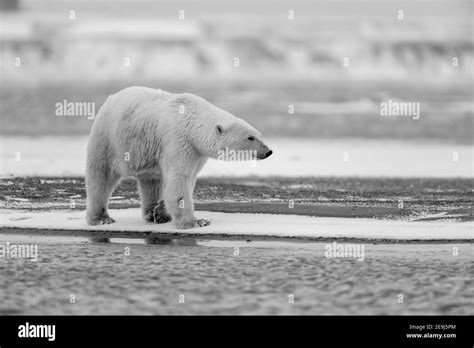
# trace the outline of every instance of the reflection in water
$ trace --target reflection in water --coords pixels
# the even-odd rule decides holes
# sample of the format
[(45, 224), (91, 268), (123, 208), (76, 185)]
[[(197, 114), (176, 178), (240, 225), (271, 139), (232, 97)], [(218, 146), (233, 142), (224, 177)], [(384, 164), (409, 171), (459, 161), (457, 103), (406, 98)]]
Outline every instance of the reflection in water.
[(111, 243), (110, 238), (101, 236), (95, 236), (90, 238), (90, 242), (95, 243), (107, 243), (105, 244)]
[(185, 246), (198, 246), (197, 242), (195, 238), (178, 238), (174, 239), (161, 236), (154, 236), (145, 239), (145, 243), (151, 245), (164, 245)]
[[(95, 236), (88, 239), (88, 242), (92, 243), (105, 244), (140, 244), (155, 245), (178, 246), (199, 246), (195, 238), (181, 237), (183, 238), (173, 238), (165, 236), (155, 236), (143, 238), (111, 238), (103, 236)], [(74, 242), (74, 238), (70, 238), (70, 242)]]

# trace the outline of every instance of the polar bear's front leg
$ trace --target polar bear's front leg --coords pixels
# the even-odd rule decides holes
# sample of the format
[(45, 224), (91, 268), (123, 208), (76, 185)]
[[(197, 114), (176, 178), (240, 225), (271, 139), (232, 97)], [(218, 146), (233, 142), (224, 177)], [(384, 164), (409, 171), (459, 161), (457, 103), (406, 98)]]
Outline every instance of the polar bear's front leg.
[(88, 165), (86, 173), (86, 181), (87, 203), (86, 220), (89, 225), (112, 224), (115, 220), (110, 217), (107, 210), (109, 199), (115, 187), (120, 180), (120, 176), (112, 171), (106, 166), (100, 166)]
[(164, 189), (163, 196), (167, 212), (172, 216), (172, 220), (176, 227), (180, 229), (184, 229), (207, 226), (211, 223), (207, 220), (197, 219), (194, 214), (194, 206), (192, 197), (195, 178), (176, 173), (167, 173), (169, 174), (163, 177), (164, 183)]

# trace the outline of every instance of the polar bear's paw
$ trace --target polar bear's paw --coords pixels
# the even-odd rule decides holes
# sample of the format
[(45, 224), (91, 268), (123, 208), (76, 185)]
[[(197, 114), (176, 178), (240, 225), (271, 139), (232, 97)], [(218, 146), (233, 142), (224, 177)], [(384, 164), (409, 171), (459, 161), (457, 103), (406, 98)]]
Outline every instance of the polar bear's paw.
[(210, 225), (212, 223), (208, 220), (204, 219), (198, 219), (196, 222), (197, 226), (202, 227)]
[(155, 207), (152, 213), (153, 220), (152, 221), (156, 223), (166, 223), (172, 220), (171, 216), (166, 212), (164, 201), (160, 201), (158, 205), (156, 206)]
[(97, 210), (91, 211), (88, 210), (86, 214), (86, 220), (88, 224), (92, 226), (101, 225), (111, 224), (115, 222), (115, 220), (110, 217), (105, 207)]
[(98, 225), (102, 225), (111, 224), (115, 222), (115, 220), (110, 217), (106, 216), (108, 217), (105, 217), (98, 219), (96, 224)]
[(159, 224), (163, 223), (166, 223), (172, 220), (171, 216), (167, 215), (165, 216), (163, 216), (159, 215), (161, 216), (155, 216), (154, 221), (154, 222)]

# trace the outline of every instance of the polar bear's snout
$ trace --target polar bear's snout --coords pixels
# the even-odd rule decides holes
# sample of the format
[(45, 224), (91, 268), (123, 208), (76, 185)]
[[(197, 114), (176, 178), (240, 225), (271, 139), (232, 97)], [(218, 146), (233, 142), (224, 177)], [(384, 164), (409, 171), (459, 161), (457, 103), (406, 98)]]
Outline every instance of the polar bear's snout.
[(272, 150), (268, 149), (268, 151), (262, 153), (258, 153), (257, 155), (257, 159), (265, 159), (271, 156), (273, 152)]
[(261, 144), (260, 148), (257, 152), (257, 159), (265, 159), (271, 156), (273, 152), (269, 147), (261, 142)]

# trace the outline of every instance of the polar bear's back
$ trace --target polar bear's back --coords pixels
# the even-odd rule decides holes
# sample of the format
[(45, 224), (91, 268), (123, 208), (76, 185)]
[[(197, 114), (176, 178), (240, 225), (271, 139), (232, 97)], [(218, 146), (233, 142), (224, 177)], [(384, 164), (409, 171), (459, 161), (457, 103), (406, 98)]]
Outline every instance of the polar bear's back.
[(124, 89), (110, 96), (106, 102), (106, 104), (109, 103), (122, 112), (129, 110), (131, 111), (135, 108), (152, 103), (156, 106), (158, 104), (172, 100), (177, 95), (159, 89), (147, 88), (149, 87), (132, 86)]
[(134, 86), (126, 88), (108, 97), (95, 119), (93, 128), (99, 128), (106, 131), (117, 133), (121, 128), (131, 122), (135, 123), (150, 117), (150, 114), (157, 114), (161, 106), (167, 105), (176, 95), (162, 90), (145, 87)]
[(133, 87), (128, 87), (119, 91), (113, 95), (121, 98), (127, 98), (131, 99), (140, 98), (150, 98), (154, 99), (163, 100), (163, 101), (172, 99), (175, 95), (175, 94), (159, 89), (152, 88), (139, 86), (131, 86)]

